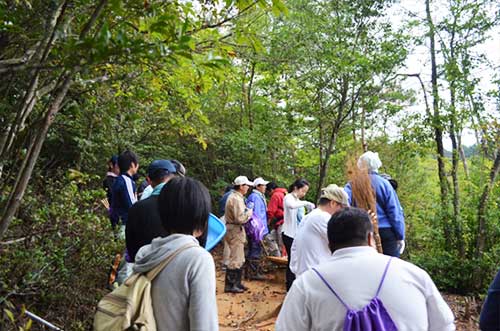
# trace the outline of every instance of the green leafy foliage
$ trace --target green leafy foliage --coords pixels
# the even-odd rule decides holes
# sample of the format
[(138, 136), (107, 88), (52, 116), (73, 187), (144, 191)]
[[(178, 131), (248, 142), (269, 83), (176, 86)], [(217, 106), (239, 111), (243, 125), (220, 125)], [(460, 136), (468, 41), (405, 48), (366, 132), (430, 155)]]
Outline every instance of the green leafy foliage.
[[(91, 320), (87, 319), (83, 325), (79, 325), (80, 316), (93, 316), (93, 307), (103, 293), (107, 279), (107, 272), (115, 254), (121, 252), (124, 243), (115, 242), (109, 221), (105, 215), (105, 210), (99, 200), (105, 196), (102, 190), (89, 187), (97, 178), (75, 171), (71, 171), (57, 179), (44, 178), (36, 183), (37, 190), (30, 194), (9, 234), (13, 243), (1, 246), (0, 262), (2, 266), (0, 273), (2, 284), (0, 292), (0, 305), (9, 319), (17, 325), (17, 313), (15, 308), (25, 304), (30, 311), (36, 312), (41, 311), (48, 321), (63, 322), (65, 329), (87, 329)], [(26, 331), (31, 323), (20, 314), (20, 318)], [(7, 304), (5, 299), (10, 300), (11, 305)]]
[[(498, 264), (496, 258), (500, 252), (500, 188), (497, 180), (493, 183), (486, 210), (486, 240), (483, 254), (475, 256), (478, 232), (478, 207), (498, 149), (498, 115), (486, 107), (499, 100), (499, 92), (480, 90), (480, 80), (472, 73), (487, 61), (477, 52), (491, 27), (499, 25), (493, 1), (453, 1), (436, 25), (440, 38), (440, 86), (448, 96), (451, 85), (455, 88), (457, 102), (453, 107), (446, 97), (439, 100), (440, 114), (432, 117), (422, 106), (424, 90), (407, 91), (403, 82), (404, 62), (414, 46), (422, 45), (426, 39), (395, 28), (384, 14), (394, 1), (227, 0), (216, 2), (166, 1), (124, 1), (108, 0), (87, 34), (79, 37), (99, 3), (94, 1), (73, 1), (56, 20), (65, 1), (13, 1), (0, 3), (0, 126), (6, 129), (19, 122), (22, 114), (17, 113), (34, 78), (38, 81), (36, 101), (5, 152), (0, 149), (0, 211), (8, 204), (9, 194), (16, 185), (18, 170), (29, 155), (30, 140), (37, 132), (63, 74), (74, 71), (72, 84), (49, 130), (23, 203), (0, 245), (0, 321), (29, 330), (31, 323), (23, 314), (23, 305), (70, 330), (88, 330), (96, 300), (102, 296), (111, 257), (123, 249), (123, 242), (115, 242), (103, 207), (98, 202), (105, 194), (99, 187), (108, 157), (129, 148), (139, 154), (142, 177), (150, 161), (161, 158), (179, 160), (186, 166), (188, 175), (200, 179), (209, 189), (215, 202), (235, 176), (264, 177), (286, 187), (297, 177), (304, 177), (312, 183), (307, 199), (316, 199), (315, 189), (331, 183), (345, 185), (347, 161), (360, 154), (362, 143), (381, 155), (384, 171), (400, 183), (398, 194), (406, 215), (407, 251), (404, 257), (427, 270), (441, 289), (465, 294), (483, 293)], [(459, 167), (456, 173), (460, 202), (459, 216), (442, 210), (433, 135), (437, 126), (447, 135), (471, 128), (480, 139), (470, 151), (464, 146), (469, 175)], [(445, 237), (451, 228), (460, 230), (449, 246)], [(413, 16), (405, 27), (409, 29), (420, 24)], [(8, 141), (5, 129), (0, 135), (0, 148)], [(431, 104), (430, 91), (423, 73), (425, 94)], [(445, 169), (452, 169), (451, 154), (446, 156)], [(416, 104), (421, 110), (414, 112), (407, 108)], [(55, 40), (42, 52), (52, 34)]]

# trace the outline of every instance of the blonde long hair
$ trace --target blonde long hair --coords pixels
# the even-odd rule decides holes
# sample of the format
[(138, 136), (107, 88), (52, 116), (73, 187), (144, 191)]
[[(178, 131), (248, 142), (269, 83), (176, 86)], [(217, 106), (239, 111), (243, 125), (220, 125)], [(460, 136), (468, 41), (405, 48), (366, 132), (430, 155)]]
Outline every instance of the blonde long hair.
[(376, 204), (376, 194), (372, 187), (367, 165), (362, 162), (359, 168), (355, 158), (351, 158), (348, 162), (347, 167), (347, 176), (351, 185), (352, 197), (352, 204), (359, 208), (366, 210), (369, 214), (372, 221), (375, 239), (378, 252), (382, 253), (381, 239), (379, 234)]
[(366, 166), (358, 167), (355, 160), (351, 159), (348, 164), (348, 176), (352, 191), (352, 199), (353, 203), (359, 208), (366, 210), (376, 211), (376, 196), (371, 184), (371, 180)]

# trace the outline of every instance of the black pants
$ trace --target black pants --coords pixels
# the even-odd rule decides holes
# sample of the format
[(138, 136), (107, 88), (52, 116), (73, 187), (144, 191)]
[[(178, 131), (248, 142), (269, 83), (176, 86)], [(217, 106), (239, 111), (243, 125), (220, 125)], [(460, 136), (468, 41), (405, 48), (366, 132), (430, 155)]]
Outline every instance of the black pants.
[(397, 244), (397, 241), (396, 236), (392, 228), (381, 228), (380, 227), (379, 232), (381, 239), (383, 251), (383, 254), (391, 256), (398, 257), (400, 256), (399, 252), (399, 248)]
[(294, 280), (295, 280), (295, 275), (290, 269), (291, 253), (291, 249), (293, 242), (294, 239), (285, 235), (283, 232), (282, 235), (283, 242), (285, 246), (288, 257), (287, 267), (286, 274), (286, 288), (287, 292), (288, 292), (292, 285)]

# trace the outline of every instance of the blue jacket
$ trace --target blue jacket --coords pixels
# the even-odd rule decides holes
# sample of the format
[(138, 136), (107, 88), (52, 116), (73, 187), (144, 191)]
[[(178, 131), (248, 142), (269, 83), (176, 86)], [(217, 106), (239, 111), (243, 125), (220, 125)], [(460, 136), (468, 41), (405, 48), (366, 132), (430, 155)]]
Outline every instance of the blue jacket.
[(484, 303), (480, 316), (480, 321), (479, 326), (482, 331), (496, 331), (500, 330), (500, 269), (494, 280), (490, 286), (487, 297)]
[(124, 175), (130, 178), (132, 183), (132, 188), (133, 192), (128, 192), (127, 186), (123, 177), (122, 176), (118, 176), (115, 181), (112, 188), (112, 197), (111, 206), (113, 219), (121, 220), (122, 225), (126, 225), (128, 218), (128, 209), (132, 206), (133, 202), (130, 197), (130, 195), (135, 195), (136, 186), (131, 176), (126, 173)]
[(254, 189), (247, 199), (247, 206), (249, 201), (254, 203), (253, 211), (253, 215), (254, 215), (263, 223), (265, 230), (264, 235), (268, 233), (267, 226), (267, 208), (265, 199), (262, 193), (259, 192), (255, 190)]
[[(403, 240), (405, 237), (405, 226), (403, 210), (401, 206), (396, 192), (388, 181), (380, 176), (375, 171), (370, 173), (371, 184), (376, 194), (377, 214), (379, 224), (379, 228), (392, 228), (396, 235), (396, 240)], [(344, 188), (349, 198), (349, 203), (355, 207), (355, 201), (352, 201), (352, 190), (349, 182)]]

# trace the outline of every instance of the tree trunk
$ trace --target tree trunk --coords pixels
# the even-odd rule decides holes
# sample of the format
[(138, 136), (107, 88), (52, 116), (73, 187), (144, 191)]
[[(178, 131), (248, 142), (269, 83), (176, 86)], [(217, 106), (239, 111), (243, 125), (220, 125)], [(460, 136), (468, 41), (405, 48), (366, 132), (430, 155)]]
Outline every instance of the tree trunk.
[(458, 141), (457, 139), (458, 145), (460, 158), (462, 162), (464, 170), (465, 175), (468, 180), (469, 176), (469, 170), (467, 162), (466, 155), (465, 155), (461, 139), (461, 134), (458, 134), (457, 137)]
[(458, 146), (456, 137), (455, 132), (454, 120), (452, 119), (452, 123), (450, 127), (450, 138), (452, 142), (452, 167), (451, 174), (453, 182), (453, 213), (454, 229), (455, 231), (454, 236), (455, 236), (454, 240), (459, 252), (461, 258), (465, 257), (465, 253), (464, 246), (462, 231), (462, 223), (460, 211), (460, 191), (458, 179), (458, 173), (459, 157)]
[(354, 111), (351, 116), (352, 124), (352, 136), (354, 144), (356, 145), (357, 140), (356, 129), (356, 114)]
[(252, 62), (251, 66), (250, 77), (247, 89), (246, 90), (246, 106), (248, 114), (249, 122), (249, 126), (250, 130), (253, 130), (253, 123), (252, 102), (252, 89), (255, 75), (255, 71), (256, 63)]
[(451, 248), (451, 234), (449, 224), (448, 200), (449, 184), (446, 176), (444, 160), (443, 133), (439, 109), (439, 98), (437, 76), (436, 51), (435, 48), (435, 30), (431, 16), (430, 5), (430, 0), (426, 0), (426, 14), (429, 31), (431, 66), (431, 78), (433, 101), (433, 115), (431, 119), (434, 130), (434, 138), (436, 145), (438, 169), (438, 173), (440, 185), (440, 191), (441, 209), (443, 221), (443, 230), (447, 248)]
[(363, 153), (367, 152), (368, 150), (368, 148), (365, 135), (365, 129), (366, 115), (366, 111), (364, 107), (362, 108), (361, 119), (361, 142)]
[(478, 233), (476, 239), (476, 244), (475, 257), (480, 258), (484, 252), (486, 240), (487, 230), (486, 225), (486, 211), (489, 198), (491, 191), (500, 170), (500, 149), (497, 149), (497, 154), (492, 167), (490, 171), (489, 181), (484, 187), (483, 192), (480, 199), (478, 207)]
[[(61, 106), (64, 99), (68, 91), (74, 76), (81, 68), (76, 66), (71, 69), (62, 73), (57, 81), (57, 86), (52, 94), (47, 111), (38, 131), (34, 135), (32, 139), (26, 156), (21, 166), (18, 170), (18, 176), (10, 194), (7, 203), (4, 207), (4, 211), (0, 220), (0, 241), (6, 232), (20, 204), (23, 197), (35, 165), (46, 137), (48, 130)], [(79, 35), (79, 39), (83, 40), (87, 35), (106, 6), (108, 0), (100, 0), (91, 16), (85, 24)], [(67, 3), (65, 0), (63, 7), (64, 9)]]
[[(42, 69), (36, 68), (31, 71), (31, 78), (26, 92), (20, 102), (19, 107), (12, 125), (9, 126), (9, 129), (4, 131), (5, 137), (0, 138), (0, 160), (4, 160), (8, 158), (12, 145), (18, 133), (23, 129), (25, 121), (33, 109), (37, 101), (37, 93), (40, 73)], [(63, 1), (57, 8), (56, 7), (47, 22), (46, 31), (47, 31), (43, 39), (38, 45), (32, 58), (32, 61), (41, 66), (46, 60), (56, 39), (56, 31), (64, 15), (67, 5), (67, 1)]]
[(318, 185), (316, 195), (316, 200), (320, 198), (321, 193), (321, 189), (324, 185), (325, 179), (326, 179), (329, 162), (329, 159), (332, 154), (334, 146), (335, 146), (338, 135), (338, 129), (336, 125), (334, 125), (331, 133), (328, 145), (325, 151), (323, 160), (320, 160), (320, 169), (319, 174)]
[(30, 178), (44, 142), (48, 129), (54, 120), (55, 116), (59, 110), (61, 104), (64, 99), (71, 84), (72, 74), (68, 73), (63, 79), (60, 87), (55, 91), (55, 95), (52, 100), (42, 123), (38, 131), (33, 138), (24, 161), (18, 173), (18, 177), (10, 195), (2, 216), (0, 220), (0, 240), (1, 240), (12, 220), (22, 200)]

